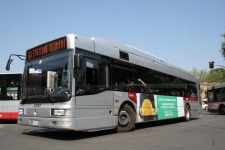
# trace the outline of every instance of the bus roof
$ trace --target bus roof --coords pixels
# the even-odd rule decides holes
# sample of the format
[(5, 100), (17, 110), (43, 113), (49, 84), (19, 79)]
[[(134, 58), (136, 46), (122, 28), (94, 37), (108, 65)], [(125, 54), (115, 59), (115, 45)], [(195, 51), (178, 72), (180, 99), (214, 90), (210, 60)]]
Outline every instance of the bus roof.
[[(162, 66), (166, 67), (167, 69), (171, 70), (170, 73), (180, 72), (179, 73), (179, 77), (184, 79), (191, 80), (195, 82), (199, 82), (197, 78), (195, 77), (189, 72), (185, 70), (175, 66), (162, 59), (147, 52), (134, 47), (129, 45), (127, 45), (113, 41), (101, 38), (92, 37), (94, 38), (90, 38), (96, 43), (101, 43), (124, 51), (137, 56), (144, 59), (148, 60), (155, 63), (156, 65), (157, 63), (159, 67)], [(159, 69), (163, 72), (165, 70), (161, 69)]]
[(208, 86), (207, 89), (208, 90), (216, 89), (223, 88), (225, 87), (225, 83), (221, 83), (223, 84), (219, 84), (214, 86)]
[(149, 59), (160, 64), (162, 64), (166, 66), (170, 67), (183, 72), (192, 76), (194, 76), (188, 72), (187, 71), (177, 67), (158, 57), (151, 54), (147, 52), (134, 47), (129, 45), (127, 45), (120, 43), (109, 40), (106, 39), (93, 37), (92, 39), (97, 42), (103, 43), (110, 46), (121, 49), (122, 50), (124, 50), (130, 53), (132, 53), (144, 58)]

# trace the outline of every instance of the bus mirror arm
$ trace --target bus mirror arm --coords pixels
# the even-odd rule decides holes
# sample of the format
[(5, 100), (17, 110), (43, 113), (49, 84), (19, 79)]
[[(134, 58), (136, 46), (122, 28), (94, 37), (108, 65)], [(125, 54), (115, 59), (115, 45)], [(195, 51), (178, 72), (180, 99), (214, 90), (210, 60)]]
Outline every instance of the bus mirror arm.
[(78, 68), (79, 70), (82, 66), (82, 63), (83, 55), (81, 54), (75, 54), (74, 57), (74, 77), (76, 78), (78, 74)]
[(77, 78), (78, 74), (78, 72), (76, 68), (72, 69), (74, 70), (74, 77)]
[(11, 54), (9, 57), (9, 58), (6, 65), (6, 70), (9, 71), (10, 70), (10, 66), (13, 60), (12, 58), (11, 60), (11, 56), (16, 56), (22, 60), (25, 60), (25, 58), (21, 58), (26, 56), (23, 55)]
[(74, 55), (74, 68), (76, 69), (80, 69), (82, 67), (82, 63), (83, 55), (79, 54), (75, 54), (77, 55)]

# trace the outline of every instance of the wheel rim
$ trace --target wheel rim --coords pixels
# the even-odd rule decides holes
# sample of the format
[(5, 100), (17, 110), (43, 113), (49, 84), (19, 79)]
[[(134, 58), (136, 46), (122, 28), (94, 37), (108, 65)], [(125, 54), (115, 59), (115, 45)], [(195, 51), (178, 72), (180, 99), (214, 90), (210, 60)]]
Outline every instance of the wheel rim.
[(186, 112), (186, 117), (189, 121), (190, 115), (190, 113), (188, 109)]
[(129, 124), (130, 120), (130, 116), (128, 112), (124, 110), (120, 112), (119, 115), (119, 124), (123, 126), (125, 126)]

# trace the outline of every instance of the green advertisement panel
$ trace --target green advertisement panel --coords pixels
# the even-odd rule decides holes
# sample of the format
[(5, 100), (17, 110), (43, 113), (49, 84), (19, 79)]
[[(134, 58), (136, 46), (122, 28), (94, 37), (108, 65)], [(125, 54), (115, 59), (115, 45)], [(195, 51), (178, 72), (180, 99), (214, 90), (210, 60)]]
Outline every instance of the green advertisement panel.
[(177, 101), (177, 97), (170, 96), (166, 96), (158, 95), (156, 97), (157, 106), (158, 118), (159, 120), (162, 119), (174, 118), (178, 117), (177, 104), (178, 106)]

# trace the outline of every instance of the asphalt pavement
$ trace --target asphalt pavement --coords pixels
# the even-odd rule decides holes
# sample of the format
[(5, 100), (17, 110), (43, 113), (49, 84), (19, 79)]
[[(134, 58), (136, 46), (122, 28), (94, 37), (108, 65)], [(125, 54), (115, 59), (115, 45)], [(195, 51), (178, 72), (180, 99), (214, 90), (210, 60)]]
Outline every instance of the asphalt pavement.
[(137, 124), (135, 131), (124, 133), (116, 133), (112, 130), (92, 132), (83, 132), (63, 130), (49, 129), (17, 125), (16, 122), (0, 122), (0, 149), (4, 150), (70, 150), (72, 149), (77, 150), (81, 149), (101, 150), (122, 150), (124, 149), (135, 150), (139, 149), (144, 150), (211, 150), (225, 150), (225, 115), (215, 114), (211, 114), (204, 110), (201, 115), (193, 118), (188, 122), (184, 122), (179, 119)]

